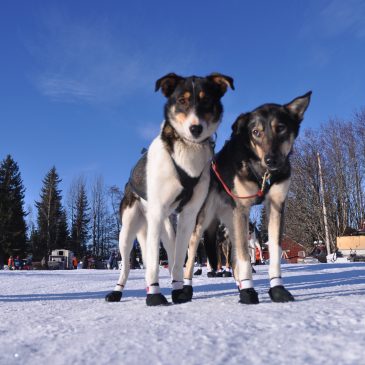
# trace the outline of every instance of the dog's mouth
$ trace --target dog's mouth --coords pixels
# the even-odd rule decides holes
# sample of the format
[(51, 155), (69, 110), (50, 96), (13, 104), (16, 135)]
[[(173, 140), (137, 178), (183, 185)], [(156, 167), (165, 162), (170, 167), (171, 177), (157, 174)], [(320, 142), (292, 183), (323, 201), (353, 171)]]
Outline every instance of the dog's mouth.
[(203, 137), (201, 136), (197, 137), (191, 136), (193, 137), (188, 136), (190, 137), (181, 137), (185, 140), (191, 143), (196, 144), (200, 144), (204, 142), (208, 139), (210, 138), (208, 137), (201, 138)]
[(277, 156), (271, 155), (267, 155), (263, 158), (265, 159), (262, 161), (265, 168), (270, 172), (276, 172), (280, 170), (284, 165), (285, 163), (285, 159), (283, 159)]
[(274, 172), (280, 170), (283, 166), (283, 164), (272, 166), (266, 164), (266, 167), (269, 172)]

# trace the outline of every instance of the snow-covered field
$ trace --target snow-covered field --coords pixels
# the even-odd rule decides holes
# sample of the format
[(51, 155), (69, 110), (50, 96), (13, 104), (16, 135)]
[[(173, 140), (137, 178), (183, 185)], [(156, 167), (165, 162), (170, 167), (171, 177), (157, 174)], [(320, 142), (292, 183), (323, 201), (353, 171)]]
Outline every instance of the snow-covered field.
[[(60, 271), (0, 272), (0, 364), (217, 364), (307, 364), (355, 364), (365, 364), (365, 264), (335, 264), (284, 265), (285, 286), (295, 295), (296, 301), (292, 303), (278, 304), (271, 302), (268, 295), (267, 266), (259, 266), (254, 278), (260, 299), (260, 305), (246, 306), (238, 303), (238, 293), (232, 278), (207, 278), (205, 273), (194, 280), (195, 286), (194, 300), (190, 303), (165, 307), (150, 308), (145, 305), (144, 270), (133, 270), (121, 303), (106, 303), (103, 296), (115, 285), (119, 272), (90, 270)], [(161, 285), (165, 288), (163, 292), (169, 296), (169, 284), (168, 271), (161, 268)]]

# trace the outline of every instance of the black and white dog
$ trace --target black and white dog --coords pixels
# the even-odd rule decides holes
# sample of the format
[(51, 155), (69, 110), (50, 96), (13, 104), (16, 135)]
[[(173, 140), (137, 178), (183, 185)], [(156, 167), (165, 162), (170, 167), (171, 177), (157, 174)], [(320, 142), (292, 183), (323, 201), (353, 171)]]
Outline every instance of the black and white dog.
[(189, 243), (189, 251), (185, 274), (185, 281), (184, 292), (192, 297), (192, 278), (195, 253), (202, 234), (207, 230), (206, 236), (213, 235), (217, 221), (223, 222), (228, 229), (232, 247), (232, 263), (235, 279), (240, 289), (240, 303), (255, 304), (259, 302), (257, 293), (253, 287), (252, 272), (250, 261), (248, 242), (249, 219), (250, 207), (258, 202), (265, 201), (268, 218), (268, 224), (270, 263), (269, 269), (270, 285), (269, 294), (273, 302), (285, 302), (295, 300), (290, 292), (284, 288), (282, 279), (280, 262), (281, 256), (281, 242), (283, 226), (285, 201), (289, 190), (291, 170), (289, 156), (298, 133), (300, 125), (310, 101), (311, 91), (285, 105), (271, 104), (266, 104), (248, 113), (240, 115), (232, 126), (232, 133), (230, 139), (216, 156), (212, 164), (211, 181), (208, 196), (197, 218), (197, 223)]
[[(234, 89), (232, 77), (216, 73), (203, 77), (183, 77), (171, 73), (156, 81), (156, 91), (160, 89), (167, 98), (164, 110), (165, 120), (162, 125), (160, 134), (152, 142), (147, 152), (137, 164), (125, 189), (124, 197), (121, 203), (120, 214), (122, 225), (119, 241), (120, 250), (123, 261), (122, 269), (118, 282), (113, 291), (106, 296), (106, 301), (120, 301), (129, 273), (129, 257), (133, 241), (136, 236), (141, 246), (144, 263), (146, 263), (147, 305), (152, 306), (169, 304), (166, 299), (160, 292), (159, 283), (159, 250), (160, 240), (163, 242), (169, 258), (169, 265), (172, 278), (172, 299), (174, 303), (182, 303), (192, 299), (183, 292), (184, 278), (183, 268), (189, 240), (196, 222), (196, 217), (207, 195), (210, 178), (210, 163), (213, 156), (213, 137), (221, 121), (223, 108), (220, 100), (229, 87)], [(175, 238), (175, 232), (168, 218), (174, 211), (178, 213), (178, 219)]]

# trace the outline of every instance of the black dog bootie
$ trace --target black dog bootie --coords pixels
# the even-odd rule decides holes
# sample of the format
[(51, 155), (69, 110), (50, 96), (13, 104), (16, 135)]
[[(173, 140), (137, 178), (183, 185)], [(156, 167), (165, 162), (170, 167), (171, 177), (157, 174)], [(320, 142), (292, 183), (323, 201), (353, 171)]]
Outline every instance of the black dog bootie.
[(269, 293), (269, 295), (272, 301), (275, 302), (281, 303), (284, 302), (290, 302), (295, 300), (291, 293), (284, 287), (284, 286), (281, 285), (277, 286), (270, 288)]
[(122, 292), (120, 291), (112, 291), (105, 296), (105, 300), (108, 302), (119, 302), (121, 300), (122, 296)]
[(247, 289), (243, 289), (239, 290), (240, 295), (240, 299), (239, 302), (243, 304), (257, 304), (259, 303), (258, 294), (254, 288), (249, 288)]
[(172, 290), (171, 294), (172, 296), (172, 300), (174, 304), (182, 304), (188, 302), (190, 302), (192, 299), (193, 294), (193, 290), (192, 286), (186, 285), (185, 286), (184, 284), (183, 289), (178, 289)]
[(156, 294), (147, 294), (146, 302), (147, 306), (164, 306), (169, 305), (169, 303), (166, 298), (165, 296), (164, 296), (160, 293)]

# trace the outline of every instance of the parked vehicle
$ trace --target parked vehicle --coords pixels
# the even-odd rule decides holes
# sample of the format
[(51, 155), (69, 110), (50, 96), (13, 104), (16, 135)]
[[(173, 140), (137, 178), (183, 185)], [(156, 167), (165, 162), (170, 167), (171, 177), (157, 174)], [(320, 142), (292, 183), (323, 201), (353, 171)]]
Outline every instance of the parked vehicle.
[(72, 258), (73, 260), (74, 254), (72, 251), (63, 249), (57, 249), (52, 251), (50, 257), (49, 255), (48, 265), (49, 269), (57, 270), (72, 269), (73, 267)]

